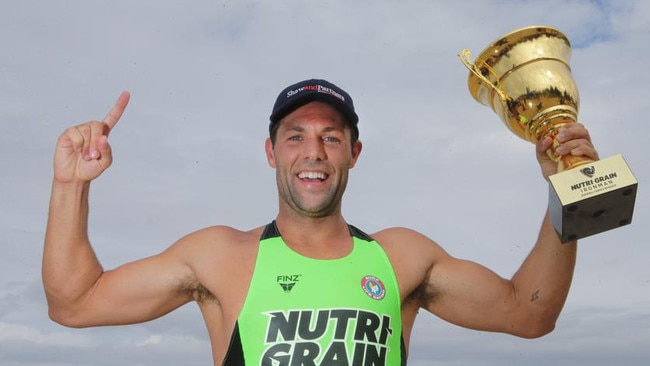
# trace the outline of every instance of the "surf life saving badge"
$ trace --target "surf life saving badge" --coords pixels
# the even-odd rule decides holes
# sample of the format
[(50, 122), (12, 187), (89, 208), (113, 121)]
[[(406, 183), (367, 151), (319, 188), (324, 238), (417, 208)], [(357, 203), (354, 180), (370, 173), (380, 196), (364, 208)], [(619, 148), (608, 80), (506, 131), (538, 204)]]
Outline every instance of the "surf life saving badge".
[(363, 277), (361, 281), (361, 286), (363, 290), (367, 295), (376, 300), (381, 300), (385, 297), (386, 291), (385, 287), (381, 280), (374, 276), (368, 275)]

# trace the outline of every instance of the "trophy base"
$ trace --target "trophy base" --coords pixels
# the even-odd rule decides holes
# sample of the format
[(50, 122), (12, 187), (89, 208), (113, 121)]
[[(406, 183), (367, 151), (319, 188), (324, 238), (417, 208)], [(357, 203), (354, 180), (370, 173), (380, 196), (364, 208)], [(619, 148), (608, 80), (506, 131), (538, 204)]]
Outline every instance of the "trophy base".
[(630, 224), (632, 219), (638, 183), (621, 154), (609, 158), (597, 161), (558, 173), (549, 177), (549, 210), (552, 223), (562, 243), (564, 243), (596, 234)]

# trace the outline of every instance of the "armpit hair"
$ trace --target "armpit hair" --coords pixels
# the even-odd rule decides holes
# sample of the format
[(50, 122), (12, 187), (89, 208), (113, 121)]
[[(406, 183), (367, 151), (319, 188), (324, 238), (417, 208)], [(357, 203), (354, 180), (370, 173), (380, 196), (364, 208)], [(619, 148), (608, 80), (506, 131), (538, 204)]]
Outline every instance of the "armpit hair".
[(216, 297), (204, 286), (200, 282), (194, 279), (183, 281), (178, 291), (183, 295), (192, 297), (195, 301), (199, 303), (212, 302), (217, 302)]
[(426, 279), (406, 298), (405, 302), (409, 303), (413, 302), (417, 303), (419, 307), (425, 307), (435, 301), (439, 297), (439, 293), (429, 281), (429, 276), (427, 273)]

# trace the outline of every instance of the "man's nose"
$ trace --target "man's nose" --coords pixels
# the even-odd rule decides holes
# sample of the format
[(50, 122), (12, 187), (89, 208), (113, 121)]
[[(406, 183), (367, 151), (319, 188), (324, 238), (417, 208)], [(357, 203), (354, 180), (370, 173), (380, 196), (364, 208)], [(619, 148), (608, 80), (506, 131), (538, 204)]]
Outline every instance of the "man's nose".
[(325, 160), (327, 157), (325, 149), (323, 140), (320, 138), (309, 138), (306, 145), (305, 158), (313, 160)]

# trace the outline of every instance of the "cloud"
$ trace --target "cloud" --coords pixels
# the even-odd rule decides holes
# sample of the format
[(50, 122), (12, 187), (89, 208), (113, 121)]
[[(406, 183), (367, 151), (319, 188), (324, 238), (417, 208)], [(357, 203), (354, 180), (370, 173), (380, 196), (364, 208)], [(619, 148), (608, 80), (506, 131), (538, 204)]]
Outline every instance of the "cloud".
[[(159, 2), (11, 2), (0, 13), (0, 41), (4, 45), (0, 97), (0, 172), (0, 364), (27, 365), (205, 364), (212, 357), (200, 312), (191, 305), (148, 324), (79, 330), (60, 327), (49, 320), (40, 282), (40, 260), (51, 178), (51, 158), (56, 137), (69, 125), (103, 117), (121, 90), (130, 89), (133, 97), (127, 112), (111, 136), (116, 162), (92, 187), (90, 232), (94, 247), (106, 269), (159, 252), (187, 232), (218, 223), (246, 229), (271, 221), (278, 208), (273, 171), (267, 166), (263, 151), (272, 100), (287, 83), (310, 77), (327, 77), (351, 92), (357, 107), (364, 150), (352, 174), (344, 204), (345, 219), (369, 233), (388, 226), (411, 226), (436, 240), (454, 255), (483, 263), (505, 277), (511, 276), (529, 251), (546, 206), (547, 185), (539, 176), (531, 144), (512, 135), (491, 110), (471, 100), (466, 84), (467, 72), (455, 54), (465, 47), (477, 54), (498, 36), (528, 24), (548, 24), (564, 31), (574, 44), (571, 66), (581, 94), (580, 118), (588, 126), (602, 157), (622, 152), (641, 184), (649, 180), (646, 113), (650, 27), (650, 1), (465, 1), (461, 2), (401, 1), (329, 1), (316, 4), (291, 0), (279, 2), (237, 1)], [(647, 359), (649, 270), (647, 238), (648, 202), (640, 188), (633, 225), (581, 241), (573, 288), (555, 333), (533, 341), (457, 328), (427, 314), (420, 314), (412, 339), (412, 365), (567, 364), (577, 365), (638, 364)]]
[[(153, 333), (139, 326), (130, 327), (129, 331), (123, 332), (115, 328), (104, 328), (76, 330), (50, 326), (36, 328), (23, 325), (0, 322), (0, 360), (4, 366), (8, 360), (16, 365), (57, 365), (61, 364), (72, 365), (91, 365), (140, 364), (162, 363), (196, 365), (204, 364), (211, 356), (209, 343), (205, 335), (199, 338), (187, 334)], [(41, 330), (47, 327), (47, 331)]]
[(78, 347), (88, 347), (92, 345), (92, 340), (86, 338), (80, 334), (75, 334), (68, 332), (60, 332), (44, 333), (38, 329), (18, 324), (12, 324), (0, 322), (0, 341), (4, 342), (23, 343), (28, 343), (37, 346), (56, 346), (77, 348)]
[[(540, 365), (556, 364), (577, 365), (611, 365), (615, 364), (640, 365), (650, 357), (650, 352), (645, 345), (650, 333), (650, 328), (647, 321), (650, 314), (646, 308), (613, 307), (581, 306), (571, 308), (562, 315), (555, 332), (541, 338), (529, 340), (499, 334), (471, 331), (445, 324), (432, 317), (421, 314), (414, 332), (421, 336), (414, 339), (412, 346), (412, 356), (409, 361), (409, 365), (451, 365), (458, 366), (481, 365), (519, 365), (523, 364)], [(637, 324), (646, 324), (639, 328)]]

